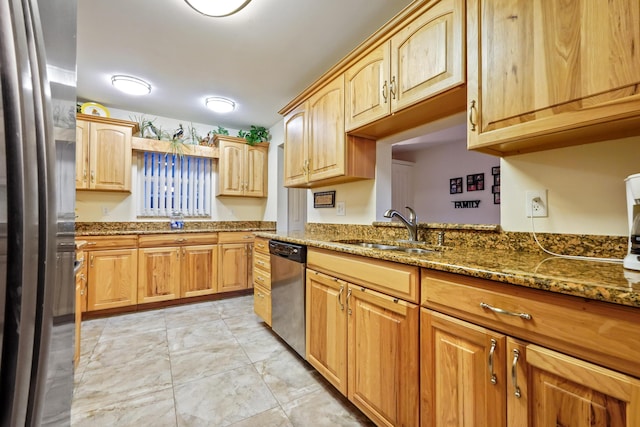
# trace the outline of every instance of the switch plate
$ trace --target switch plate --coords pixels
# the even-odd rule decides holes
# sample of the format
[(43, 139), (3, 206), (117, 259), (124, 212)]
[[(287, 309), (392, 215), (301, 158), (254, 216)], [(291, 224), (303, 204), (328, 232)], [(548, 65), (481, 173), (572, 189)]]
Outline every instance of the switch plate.
[(102, 208), (102, 215), (105, 216), (109, 216), (109, 211), (108, 207), (104, 206)]
[(346, 214), (346, 209), (345, 202), (343, 201), (336, 203), (336, 215), (339, 216), (345, 216)]
[(527, 190), (525, 193), (525, 201), (526, 217), (547, 217), (548, 215), (547, 192), (546, 188), (541, 190)]

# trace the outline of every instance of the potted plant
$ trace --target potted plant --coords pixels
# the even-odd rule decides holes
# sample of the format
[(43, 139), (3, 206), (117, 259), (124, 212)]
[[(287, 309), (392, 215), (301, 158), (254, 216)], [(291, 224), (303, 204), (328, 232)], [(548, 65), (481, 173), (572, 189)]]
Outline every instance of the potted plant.
[(255, 145), (262, 142), (269, 142), (271, 138), (269, 131), (264, 127), (251, 125), (249, 132), (242, 130), (238, 131), (238, 136), (245, 139), (249, 145)]

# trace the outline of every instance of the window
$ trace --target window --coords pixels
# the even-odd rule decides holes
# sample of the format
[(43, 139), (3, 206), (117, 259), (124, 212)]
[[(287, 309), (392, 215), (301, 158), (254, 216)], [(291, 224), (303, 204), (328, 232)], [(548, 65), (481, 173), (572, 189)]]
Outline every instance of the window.
[(138, 157), (138, 165), (139, 189), (141, 196), (138, 211), (139, 216), (169, 217), (173, 213), (180, 213), (185, 217), (202, 217), (211, 215), (212, 179), (212, 159), (206, 158), (151, 152), (141, 152)]

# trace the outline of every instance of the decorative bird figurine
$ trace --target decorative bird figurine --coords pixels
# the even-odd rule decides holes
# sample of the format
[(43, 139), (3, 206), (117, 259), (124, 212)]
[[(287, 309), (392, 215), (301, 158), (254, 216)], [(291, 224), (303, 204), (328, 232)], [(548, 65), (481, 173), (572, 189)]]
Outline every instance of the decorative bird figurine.
[(174, 140), (178, 139), (182, 137), (184, 133), (184, 130), (182, 124), (179, 124), (179, 127), (175, 132), (172, 139)]

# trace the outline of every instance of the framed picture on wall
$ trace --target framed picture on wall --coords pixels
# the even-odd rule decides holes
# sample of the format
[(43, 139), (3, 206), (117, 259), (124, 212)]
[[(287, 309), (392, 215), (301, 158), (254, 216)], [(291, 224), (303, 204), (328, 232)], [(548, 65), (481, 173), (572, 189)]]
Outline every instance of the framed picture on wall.
[(455, 194), (464, 192), (463, 191), (463, 179), (462, 177), (458, 177), (456, 178), (451, 178), (450, 181), (450, 194)]
[(500, 173), (500, 166), (495, 166), (497, 167), (492, 167), (492, 175), (499, 175)]
[(480, 191), (484, 190), (484, 173), (479, 173), (477, 174), (467, 175), (467, 191)]
[(500, 204), (500, 193), (498, 192), (493, 194), (494, 198), (494, 204)]

